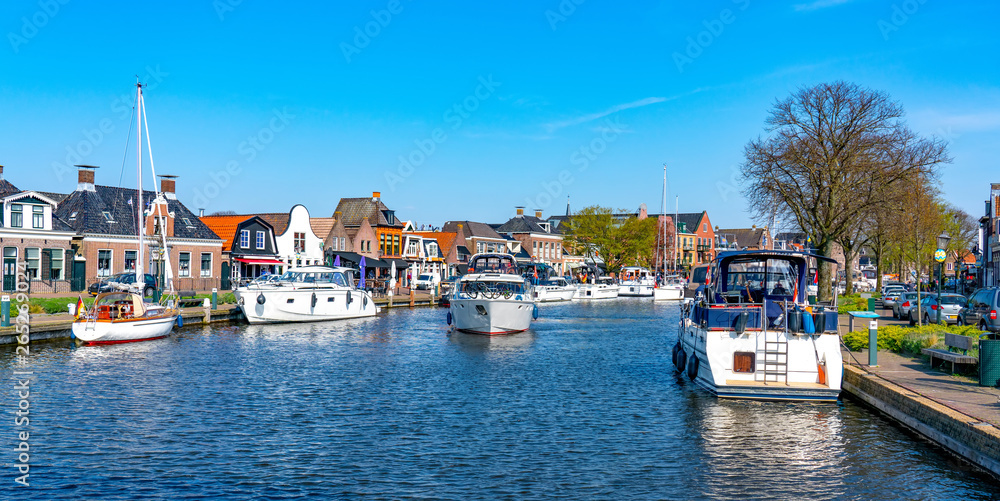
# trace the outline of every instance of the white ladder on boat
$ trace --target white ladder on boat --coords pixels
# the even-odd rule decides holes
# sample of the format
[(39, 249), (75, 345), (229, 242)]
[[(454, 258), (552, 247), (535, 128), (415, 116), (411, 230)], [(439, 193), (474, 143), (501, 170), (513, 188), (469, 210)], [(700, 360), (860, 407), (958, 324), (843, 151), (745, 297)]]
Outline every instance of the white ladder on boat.
[(764, 330), (757, 335), (757, 366), (755, 372), (755, 381), (767, 383), (788, 383), (788, 347), (787, 334), (781, 331), (772, 331)]

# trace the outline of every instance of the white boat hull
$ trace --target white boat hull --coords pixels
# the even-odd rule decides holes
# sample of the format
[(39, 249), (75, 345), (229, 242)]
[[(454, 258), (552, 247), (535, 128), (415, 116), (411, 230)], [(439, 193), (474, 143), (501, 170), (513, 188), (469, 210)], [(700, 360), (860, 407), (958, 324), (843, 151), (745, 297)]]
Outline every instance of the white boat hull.
[[(697, 384), (720, 397), (765, 400), (822, 401), (837, 401), (841, 390), (843, 363), (838, 334), (800, 335), (781, 332), (767, 332), (767, 339), (787, 342), (787, 354), (768, 359), (761, 351), (764, 344), (764, 331), (747, 331), (740, 335), (733, 331), (702, 329), (685, 318), (680, 334), (680, 345), (683, 351), (685, 371), (690, 378), (693, 358), (698, 358), (696, 373), (693, 379)], [(754, 354), (754, 369), (752, 373), (734, 371), (736, 352)], [(784, 375), (768, 376), (764, 367), (765, 361), (787, 362)]]
[(87, 344), (115, 344), (156, 339), (165, 337), (169, 335), (176, 321), (177, 315), (114, 321), (102, 320), (77, 320), (71, 325), (71, 330), (74, 337)]
[(537, 302), (552, 302), (569, 301), (573, 299), (577, 291), (576, 287), (570, 285), (565, 287), (557, 286), (536, 286), (533, 288), (534, 294), (534, 300)]
[[(309, 322), (335, 320), (375, 316), (378, 309), (369, 293), (365, 291), (327, 288), (302, 288), (276, 287), (264, 289), (238, 289), (234, 292), (238, 303), (246, 318), (251, 324), (293, 322)], [(259, 302), (258, 296), (263, 296), (263, 303)], [(348, 295), (351, 300), (348, 304)]]
[(527, 300), (507, 299), (460, 299), (452, 298), (450, 310), (454, 326), (457, 330), (468, 333), (490, 335), (507, 334), (525, 331), (529, 328), (533, 317), (535, 306), (533, 302)]
[(654, 286), (651, 284), (621, 284), (619, 287), (619, 296), (628, 297), (650, 297), (654, 296)]
[(619, 295), (619, 287), (614, 285), (581, 284), (577, 287), (577, 291), (573, 299), (587, 300), (610, 299), (617, 298)]
[(684, 297), (684, 289), (681, 287), (664, 286), (654, 289), (653, 295), (654, 301), (659, 301), (682, 300)]

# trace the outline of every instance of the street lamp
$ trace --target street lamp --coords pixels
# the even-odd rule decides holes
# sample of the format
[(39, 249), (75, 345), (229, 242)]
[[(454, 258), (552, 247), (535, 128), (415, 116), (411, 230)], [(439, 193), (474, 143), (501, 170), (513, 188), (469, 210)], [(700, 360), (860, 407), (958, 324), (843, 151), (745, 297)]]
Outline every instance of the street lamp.
[(941, 316), (942, 306), (941, 301), (942, 279), (942, 272), (944, 259), (941, 259), (941, 255), (947, 247), (951, 237), (944, 232), (937, 237), (938, 250), (935, 257), (938, 261), (938, 273), (937, 296), (937, 318), (936, 323), (941, 324)]

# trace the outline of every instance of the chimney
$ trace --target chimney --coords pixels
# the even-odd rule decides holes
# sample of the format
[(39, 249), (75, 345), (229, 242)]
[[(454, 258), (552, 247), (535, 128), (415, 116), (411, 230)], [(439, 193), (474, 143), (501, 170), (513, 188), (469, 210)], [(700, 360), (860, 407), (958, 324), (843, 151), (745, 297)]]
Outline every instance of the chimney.
[(543, 218), (542, 217), (542, 209), (535, 208), (535, 217), (539, 219)]
[(4, 180), (3, 179), (3, 165), (0, 165), (0, 181)]
[(380, 192), (376, 191), (374, 191), (372, 197), (372, 201), (375, 202), (380, 200)]
[(95, 184), (95, 169), (99, 168), (98, 166), (84, 165), (75, 165), (78, 169), (78, 185), (76, 191), (89, 191), (94, 192), (96, 191)]
[(168, 199), (176, 199), (175, 188), (175, 179), (178, 177), (175, 175), (168, 175), (160, 175), (160, 190), (164, 195)]
[(342, 217), (342, 212), (340, 211), (335, 211), (334, 215), (333, 216), (335, 223), (338, 221), (340, 221)]
[(522, 206), (516, 206), (516, 215), (520, 217), (522, 217), (524, 214), (524, 207)]
[(199, 208), (199, 217), (204, 217), (205, 215), (205, 209), (203, 208)]

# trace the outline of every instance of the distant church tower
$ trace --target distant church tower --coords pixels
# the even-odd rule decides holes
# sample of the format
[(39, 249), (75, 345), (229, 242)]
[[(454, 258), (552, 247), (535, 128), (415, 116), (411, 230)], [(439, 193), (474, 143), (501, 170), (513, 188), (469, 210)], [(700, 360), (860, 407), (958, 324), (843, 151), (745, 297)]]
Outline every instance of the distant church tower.
[(571, 216), (570, 203), (570, 198), (568, 195), (567, 197), (566, 216)]

